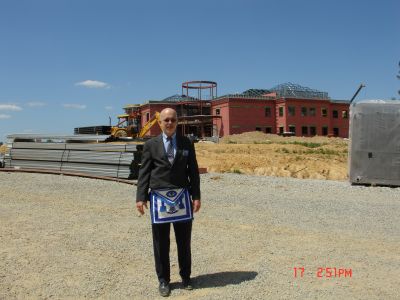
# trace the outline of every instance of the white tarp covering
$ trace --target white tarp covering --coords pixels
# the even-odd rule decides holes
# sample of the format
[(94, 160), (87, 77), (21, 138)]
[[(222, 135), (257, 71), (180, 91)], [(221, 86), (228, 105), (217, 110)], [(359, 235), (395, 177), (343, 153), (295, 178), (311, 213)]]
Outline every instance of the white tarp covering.
[(392, 100), (363, 100), (350, 106), (350, 128), (349, 167), (349, 178), (351, 183), (358, 184), (387, 185), (400, 186), (400, 101)]

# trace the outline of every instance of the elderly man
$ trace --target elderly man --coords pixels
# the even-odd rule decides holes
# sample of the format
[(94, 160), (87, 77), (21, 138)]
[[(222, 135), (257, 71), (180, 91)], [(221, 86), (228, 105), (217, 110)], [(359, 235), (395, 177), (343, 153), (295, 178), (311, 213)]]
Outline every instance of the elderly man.
[(176, 133), (177, 125), (177, 112), (171, 108), (167, 108), (161, 111), (159, 124), (162, 130), (162, 134), (147, 141), (144, 145), (137, 187), (136, 204), (137, 209), (142, 216), (149, 200), (152, 225), (153, 246), (156, 272), (159, 280), (159, 292), (161, 296), (168, 296), (170, 292), (170, 261), (169, 257), (170, 243), (170, 223), (173, 223), (177, 245), (180, 274), (184, 288), (188, 290), (192, 289), (190, 277), (191, 273), (191, 237), (193, 212), (198, 212), (201, 206), (200, 197), (200, 179), (194, 146), (189, 139)]

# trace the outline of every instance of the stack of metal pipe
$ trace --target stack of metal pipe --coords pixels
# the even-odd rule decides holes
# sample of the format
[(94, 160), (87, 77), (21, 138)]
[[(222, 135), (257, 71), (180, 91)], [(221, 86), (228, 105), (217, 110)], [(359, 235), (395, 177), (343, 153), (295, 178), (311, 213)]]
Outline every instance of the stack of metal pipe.
[(75, 140), (72, 142), (61, 136), (50, 139), (46, 138), (40, 139), (31, 139), (24, 135), (24, 139), (12, 138), (8, 145), (4, 160), (6, 168), (36, 169), (87, 174), (96, 176), (122, 178), (123, 179), (137, 179), (139, 166), (141, 157), (141, 144), (118, 144), (90, 142)]

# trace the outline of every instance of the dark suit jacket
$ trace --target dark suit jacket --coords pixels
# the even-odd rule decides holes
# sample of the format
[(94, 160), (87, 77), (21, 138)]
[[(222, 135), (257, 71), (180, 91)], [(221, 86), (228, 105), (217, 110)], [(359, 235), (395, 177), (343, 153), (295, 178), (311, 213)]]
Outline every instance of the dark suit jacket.
[(187, 137), (176, 135), (176, 140), (177, 146), (175, 158), (172, 166), (168, 160), (161, 135), (149, 140), (144, 144), (142, 158), (137, 187), (136, 201), (148, 201), (149, 198), (148, 189), (176, 188), (188, 188), (193, 200), (200, 199), (200, 179), (194, 146)]

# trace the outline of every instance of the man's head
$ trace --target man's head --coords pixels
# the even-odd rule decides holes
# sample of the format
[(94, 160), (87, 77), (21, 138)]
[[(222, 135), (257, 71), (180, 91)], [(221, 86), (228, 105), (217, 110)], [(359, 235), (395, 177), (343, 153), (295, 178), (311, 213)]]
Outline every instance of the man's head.
[(161, 111), (160, 115), (160, 119), (159, 123), (162, 130), (166, 135), (170, 137), (171, 136), (175, 133), (177, 126), (177, 114), (175, 110), (171, 108), (166, 108)]

